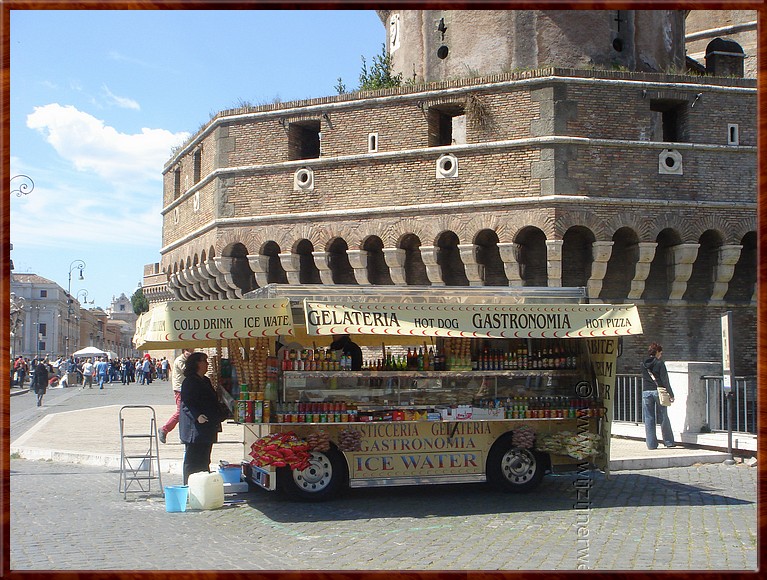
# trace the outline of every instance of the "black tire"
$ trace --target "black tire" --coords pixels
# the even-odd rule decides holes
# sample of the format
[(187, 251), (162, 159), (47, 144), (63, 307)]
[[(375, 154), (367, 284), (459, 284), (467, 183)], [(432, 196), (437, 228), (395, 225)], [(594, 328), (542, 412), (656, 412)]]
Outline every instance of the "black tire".
[(311, 464), (306, 470), (301, 471), (282, 468), (277, 470), (277, 481), (278, 489), (291, 499), (302, 501), (324, 501), (335, 497), (346, 487), (348, 480), (348, 471), (345, 458), (337, 449), (333, 448), (325, 452), (312, 451)]
[(512, 446), (511, 436), (503, 436), (495, 443), (488, 454), (486, 466), (486, 474), (489, 482), (504, 491), (516, 492), (521, 493), (530, 491), (539, 485), (545, 473), (548, 463), (547, 455), (539, 452)]

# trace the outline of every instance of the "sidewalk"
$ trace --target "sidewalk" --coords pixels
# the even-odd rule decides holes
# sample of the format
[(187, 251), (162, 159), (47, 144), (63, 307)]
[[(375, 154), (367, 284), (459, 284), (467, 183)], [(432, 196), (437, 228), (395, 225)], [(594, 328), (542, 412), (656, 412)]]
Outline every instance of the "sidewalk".
[[(123, 405), (111, 405), (73, 411), (68, 411), (47, 415), (37, 424), (11, 443), (10, 452), (26, 459), (88, 464), (120, 469), (121, 448), (119, 414)], [(647, 449), (644, 440), (612, 437), (610, 471), (691, 466), (700, 463), (722, 463), (727, 457), (726, 453), (687, 446), (668, 449), (662, 447), (652, 451)], [(229, 422), (224, 425), (217, 444), (213, 448), (212, 461), (214, 465), (223, 460), (233, 463), (248, 459), (243, 448), (243, 426)], [(159, 444), (160, 467), (163, 473), (181, 474), (184, 447), (178, 438), (178, 427), (168, 435), (167, 444)], [(151, 409), (127, 409), (124, 413), (124, 428), (126, 433), (149, 434)], [(175, 405), (153, 404), (152, 408), (160, 425), (175, 410)], [(148, 450), (147, 439), (131, 439), (131, 445), (142, 445), (141, 454)]]

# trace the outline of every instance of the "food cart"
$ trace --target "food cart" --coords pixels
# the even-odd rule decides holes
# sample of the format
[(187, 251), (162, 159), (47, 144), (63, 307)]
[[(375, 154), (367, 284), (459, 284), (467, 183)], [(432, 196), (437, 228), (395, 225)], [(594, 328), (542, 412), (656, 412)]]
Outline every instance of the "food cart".
[[(289, 299), (294, 321), (303, 318), (305, 325), (276, 340), (269, 364), (279, 386), (273, 393), (255, 391), (244, 382), (235, 397), (235, 419), (244, 426), (244, 467), (249, 481), (266, 489), (283, 491), (292, 498), (309, 501), (329, 499), (347, 488), (488, 481), (507, 491), (520, 492), (535, 488), (546, 473), (584, 467), (607, 470), (618, 337), (643, 332), (635, 305), (586, 304), (584, 290), (569, 288), (318, 286), (270, 285), (248, 294), (248, 299)], [(331, 336), (348, 333), (365, 351), (362, 370), (348, 370), (345, 358), (327, 349)], [(260, 413), (247, 410), (260, 400)]]

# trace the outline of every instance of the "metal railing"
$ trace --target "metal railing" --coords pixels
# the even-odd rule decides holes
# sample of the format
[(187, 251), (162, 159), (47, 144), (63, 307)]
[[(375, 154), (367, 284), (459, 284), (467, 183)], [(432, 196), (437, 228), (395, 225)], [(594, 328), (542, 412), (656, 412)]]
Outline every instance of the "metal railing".
[[(732, 389), (734, 406), (732, 431), (737, 432), (756, 434), (757, 420), (756, 377), (734, 377), (734, 383)], [(712, 431), (728, 429), (727, 405), (722, 385), (723, 381), (723, 376), (703, 376), (703, 380), (706, 394), (706, 423)]]
[(613, 408), (613, 420), (637, 423), (643, 423), (642, 396), (642, 377), (640, 374), (632, 375), (619, 375), (616, 376), (615, 396)]
[[(642, 376), (638, 374), (616, 376), (613, 411), (613, 420), (640, 424), (643, 423), (642, 404)], [(756, 376), (734, 377), (733, 393), (734, 409), (732, 430), (736, 432), (756, 434), (757, 416)], [(727, 407), (722, 386), (723, 376), (703, 376), (702, 380), (706, 399), (705, 422), (712, 431), (726, 431), (728, 427), (727, 420)]]

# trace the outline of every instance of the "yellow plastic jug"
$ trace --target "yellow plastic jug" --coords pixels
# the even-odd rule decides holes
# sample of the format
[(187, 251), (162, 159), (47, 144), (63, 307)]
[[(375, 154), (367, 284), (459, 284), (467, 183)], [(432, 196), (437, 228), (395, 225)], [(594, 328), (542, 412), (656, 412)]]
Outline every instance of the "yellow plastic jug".
[(188, 476), (189, 498), (189, 509), (207, 510), (216, 509), (222, 507), (224, 503), (224, 488), (223, 479), (220, 474), (216, 473), (198, 472)]

